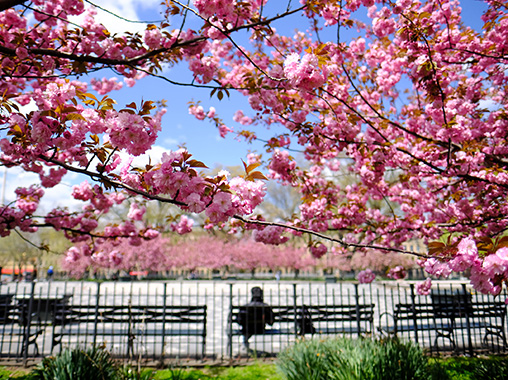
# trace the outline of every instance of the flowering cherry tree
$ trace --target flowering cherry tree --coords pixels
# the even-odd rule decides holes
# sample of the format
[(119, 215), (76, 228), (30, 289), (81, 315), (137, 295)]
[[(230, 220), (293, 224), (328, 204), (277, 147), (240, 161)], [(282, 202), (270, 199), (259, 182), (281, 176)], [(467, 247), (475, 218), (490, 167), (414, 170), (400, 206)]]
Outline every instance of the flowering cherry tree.
[[(102, 226), (98, 219), (113, 206), (133, 196), (175, 204), (187, 213), (204, 213), (209, 227), (254, 230), (257, 240), (282, 245), (290, 234), (310, 236), (309, 247), (316, 256), (322, 256), (330, 244), (345, 250), (371, 248), (403, 253), (402, 242), (420, 237), (429, 242), (429, 254), (416, 254), (433, 275), (446, 275), (453, 271), (470, 271), (473, 285), (481, 291), (498, 294), (508, 275), (508, 240), (503, 236), (508, 225), (507, 70), (508, 19), (504, 2), (485, 0), (481, 31), (463, 23), (461, 2), (456, 0), (323, 0), (303, 0), (298, 3), (261, 0), (195, 0), (191, 3), (167, 0), (160, 24), (148, 24), (144, 33), (112, 34), (94, 19), (94, 6), (87, 0), (13, 0), (0, 2), (1, 117), (0, 164), (38, 174), (39, 183), (16, 191), (17, 200), (0, 208), (0, 236), (7, 236), (14, 228), (29, 232), (45, 226), (64, 231), (73, 242), (85, 242), (90, 246), (105, 239), (127, 238), (134, 245), (159, 233), (143, 222), (141, 207), (133, 209), (121, 224)], [(261, 127), (276, 125), (284, 129), (265, 142), (266, 151), (248, 156), (243, 177), (230, 178), (224, 173), (208, 178), (199, 171), (206, 166), (184, 149), (165, 153), (160, 162), (134, 168), (131, 157), (145, 153), (158, 138), (165, 110), (152, 100), (118, 106), (108, 93), (121, 85), (111, 76), (99, 78), (94, 74), (107, 69), (130, 87), (145, 76), (159, 77), (164, 84), (195, 86), (220, 99), (233, 92), (248, 99), (250, 109), (235, 110), (232, 121), (194, 101), (188, 111), (197, 119), (211, 122), (223, 136), (232, 133), (254, 142)], [(302, 200), (298, 214), (285, 221), (266, 220), (254, 210), (263, 201), (265, 177), (298, 189)], [(35, 214), (47, 188), (57, 185), (68, 172), (80, 173), (90, 179), (72, 189), (72, 196), (86, 203), (80, 213), (58, 208), (42, 216)], [(194, 80), (180, 84), (161, 70), (164, 65), (186, 65)], [(277, 26), (297, 21), (301, 28), (289, 34), (278, 33)], [(173, 229), (187, 232), (193, 223), (183, 218)], [(345, 187), (339, 179), (344, 173), (355, 179)], [(300, 151), (306, 165), (298, 164), (292, 153)]]
[(73, 275), (80, 276), (87, 270), (95, 270), (102, 268), (130, 271), (136, 270), (156, 272), (174, 270), (183, 270), (192, 271), (203, 268), (220, 271), (231, 268), (253, 272), (260, 269), (269, 270), (286, 269), (291, 270), (314, 269), (320, 262), (312, 257), (306, 249), (287, 246), (266, 245), (250, 239), (231, 239), (227, 241), (223, 238), (207, 236), (201, 236), (188, 239), (183, 238), (177, 241), (167, 238), (160, 237), (149, 240), (143, 240), (139, 246), (132, 246), (126, 238), (119, 241), (105, 240), (94, 245), (94, 252), (90, 251), (89, 245), (84, 242), (77, 244), (71, 248), (62, 260), (62, 268)]

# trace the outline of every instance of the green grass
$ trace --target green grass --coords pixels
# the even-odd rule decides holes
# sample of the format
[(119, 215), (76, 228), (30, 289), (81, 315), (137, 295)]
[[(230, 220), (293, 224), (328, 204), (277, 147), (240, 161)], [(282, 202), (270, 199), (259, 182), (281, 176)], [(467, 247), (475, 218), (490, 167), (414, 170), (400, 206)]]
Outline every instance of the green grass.
[(156, 380), (207, 380), (211, 379), (224, 380), (285, 380), (278, 372), (275, 365), (270, 364), (255, 363), (251, 365), (238, 367), (207, 367), (201, 370), (193, 369), (171, 369), (158, 371), (155, 377)]
[[(146, 380), (152, 376), (147, 376), (149, 372), (153, 372), (153, 376), (153, 380), (268, 380), (287, 380), (278, 372), (275, 364), (267, 364), (258, 362), (247, 366), (231, 367), (207, 367), (199, 369), (191, 368), (177, 368), (161, 370), (143, 370)], [(493, 380), (508, 379), (507, 373), (508, 367), (508, 357), (473, 358), (461, 357), (453, 357), (449, 358), (432, 358), (428, 359), (429, 366), (434, 374), (433, 379), (446, 380)], [(0, 367), (0, 380), (14, 379), (21, 380), (31, 380), (30, 373), (23, 369), (6, 369)], [(143, 376), (131, 376), (130, 379), (143, 379)]]

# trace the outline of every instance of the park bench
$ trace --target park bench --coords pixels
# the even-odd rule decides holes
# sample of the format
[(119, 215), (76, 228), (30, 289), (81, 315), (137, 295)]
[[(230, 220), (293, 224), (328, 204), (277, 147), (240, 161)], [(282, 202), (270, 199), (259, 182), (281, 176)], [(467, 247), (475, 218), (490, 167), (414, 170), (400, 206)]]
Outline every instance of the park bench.
[(400, 333), (414, 333), (415, 342), (418, 342), (418, 332), (435, 331), (434, 344), (437, 348), (437, 341), (441, 338), (449, 341), (452, 349), (457, 348), (456, 331), (461, 330), (466, 332), (467, 343), (471, 348), (473, 331), (483, 331), (482, 344), (487, 345), (489, 338), (501, 340), (503, 347), (507, 347), (505, 332), (506, 304), (501, 301), (473, 301), (470, 293), (450, 293), (431, 294), (431, 302), (424, 302), (398, 303), (394, 306), (393, 314), (388, 312), (382, 314), (393, 317), (393, 324), (382, 324), (379, 328), (381, 332), (396, 335)]
[(179, 336), (196, 337), (201, 339), (201, 357), (205, 356), (207, 309), (206, 305), (199, 306), (183, 305), (179, 306), (175, 305), (97, 305), (71, 305), (56, 312), (53, 325), (52, 344), (52, 351), (57, 345), (63, 346), (66, 338), (68, 344), (71, 337), (77, 338), (84, 337), (86, 341), (94, 345), (106, 343), (108, 338), (121, 337), (126, 339), (127, 355), (134, 355), (134, 343), (136, 339), (140, 341), (144, 339), (160, 340), (163, 351), (167, 336)]
[[(290, 335), (299, 336), (319, 334), (343, 334), (358, 335), (371, 333), (373, 328), (374, 304), (357, 304), (343, 305), (310, 305), (288, 306), (242, 306), (232, 305), (228, 318), (228, 346), (230, 357), (232, 353), (232, 342), (234, 336), (269, 335)], [(273, 325), (265, 325), (262, 319), (265, 308), (271, 308), (273, 316)]]
[(30, 345), (34, 347), (34, 355), (39, 356), (39, 348), (37, 342), (38, 337), (43, 334), (46, 328), (52, 321), (54, 311), (69, 300), (70, 296), (56, 297), (47, 297), (41, 298), (32, 296), (26, 296), (16, 297), (11, 294), (2, 294), (0, 297), (0, 318), (2, 339), (1, 342), (1, 351), (11, 351), (11, 347), (17, 346), (19, 356), (27, 356)]
[(301, 335), (310, 334), (343, 334), (356, 335), (368, 334), (373, 331), (374, 304), (341, 304), (339, 305), (304, 305), (299, 311), (299, 321), (304, 321), (299, 323)]

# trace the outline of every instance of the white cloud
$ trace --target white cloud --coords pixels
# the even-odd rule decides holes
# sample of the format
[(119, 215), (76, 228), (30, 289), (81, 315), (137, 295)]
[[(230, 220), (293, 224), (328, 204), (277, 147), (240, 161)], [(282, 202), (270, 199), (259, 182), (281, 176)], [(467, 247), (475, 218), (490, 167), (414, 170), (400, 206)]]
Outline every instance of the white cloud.
[[(73, 210), (81, 208), (83, 202), (73, 199), (71, 195), (72, 187), (86, 180), (93, 182), (86, 176), (72, 172), (68, 172), (64, 177), (61, 183), (52, 188), (43, 188), (45, 193), (40, 206), (39, 212), (43, 211), (46, 212), (56, 207), (67, 207)], [(0, 173), (1, 198), (0, 203), (7, 204), (16, 200), (15, 190), (19, 187), (29, 187), (33, 184), (40, 184), (39, 174), (28, 172), (19, 167), (5, 168)], [(136, 167), (143, 167), (149, 163), (154, 164), (160, 162), (163, 153), (169, 150), (161, 146), (154, 146), (144, 154), (134, 158), (132, 165)], [(121, 159), (127, 159), (127, 153), (120, 153)], [(92, 163), (91, 167), (95, 166)]]
[[(79, 175), (74, 173), (70, 173), (65, 176), (63, 182), (52, 188), (43, 188), (44, 193), (39, 210), (40, 213), (43, 209), (46, 212), (56, 207), (68, 207), (71, 209), (77, 209), (82, 203), (73, 199), (70, 195), (73, 185), (79, 182)], [(39, 184), (40, 180), (38, 174), (24, 171), (20, 166), (7, 169), (5, 167), (1, 174), (2, 184), (0, 203), (8, 204), (16, 200), (15, 190), (20, 187), (29, 187), (34, 184)], [(83, 180), (81, 176), (81, 181)]]
[[(158, 11), (161, 0), (103, 0), (96, 4), (112, 13), (97, 9), (95, 20), (101, 23), (107, 28), (110, 33), (115, 33), (122, 34), (128, 31), (133, 33), (145, 31), (146, 27), (146, 23), (134, 23), (126, 20), (137, 21), (153, 21), (163, 19)], [(145, 12), (149, 11), (150, 16), (149, 19), (140, 15), (141, 11)], [(120, 16), (121, 18), (115, 16)]]
[(479, 107), (482, 108), (486, 109), (491, 112), (498, 110), (500, 108), (500, 104), (491, 99), (481, 99), (479, 102)]
[(154, 164), (160, 162), (163, 153), (169, 151), (168, 149), (158, 145), (154, 145), (145, 154), (135, 157), (133, 161), (132, 160), (132, 165), (138, 167), (143, 167), (149, 163)]

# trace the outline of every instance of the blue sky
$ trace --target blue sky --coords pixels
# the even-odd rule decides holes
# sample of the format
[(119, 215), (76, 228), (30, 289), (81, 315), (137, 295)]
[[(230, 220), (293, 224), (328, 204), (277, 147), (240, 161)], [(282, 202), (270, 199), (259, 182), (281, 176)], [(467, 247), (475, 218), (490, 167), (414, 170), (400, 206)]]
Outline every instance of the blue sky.
[[(138, 102), (141, 98), (154, 100), (163, 99), (167, 101), (168, 112), (163, 119), (163, 130), (156, 144), (161, 147), (169, 149), (176, 149), (178, 145), (184, 143), (195, 158), (204, 162), (210, 166), (220, 163), (226, 166), (241, 165), (241, 160), (245, 158), (248, 150), (263, 151), (263, 143), (258, 141), (252, 144), (241, 142), (234, 138), (234, 134), (229, 134), (226, 139), (221, 138), (216, 130), (209, 121), (199, 121), (189, 114), (187, 108), (187, 102), (191, 100), (201, 100), (206, 111), (210, 106), (214, 106), (227, 125), (237, 130), (242, 128), (232, 120), (233, 112), (241, 107), (249, 115), (249, 108), (246, 98), (231, 92), (231, 98), (226, 97), (221, 101), (209, 97), (210, 90), (187, 87), (176, 87), (155, 78), (145, 78), (133, 88), (126, 88), (110, 94), (121, 103), (122, 99), (126, 104), (132, 101)], [(485, 6), (481, 1), (473, 0), (462, 0), (463, 19), (466, 24), (480, 29), (481, 23), (480, 17)], [(308, 28), (309, 24), (301, 15), (293, 15), (288, 19), (275, 25), (279, 32), (291, 33), (297, 28), (304, 30)], [(146, 7), (142, 9), (135, 6), (136, 1), (131, 0), (135, 9), (139, 10), (135, 17), (140, 20), (156, 18), (156, 5), (152, 8)], [(166, 75), (174, 79), (189, 78), (188, 73), (184, 64), (169, 71)], [(274, 2), (270, 2), (282, 6), (281, 10), (285, 9), (286, 2)], [(261, 135), (267, 137), (270, 133), (259, 131)], [(111, 0), (111, 4), (120, 2)]]

